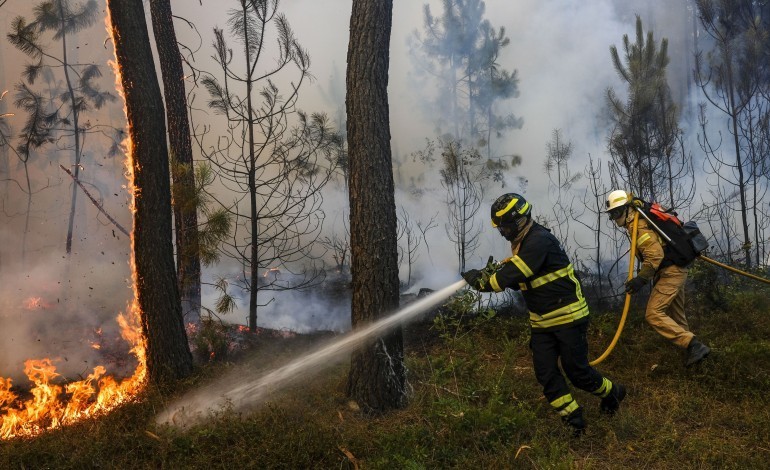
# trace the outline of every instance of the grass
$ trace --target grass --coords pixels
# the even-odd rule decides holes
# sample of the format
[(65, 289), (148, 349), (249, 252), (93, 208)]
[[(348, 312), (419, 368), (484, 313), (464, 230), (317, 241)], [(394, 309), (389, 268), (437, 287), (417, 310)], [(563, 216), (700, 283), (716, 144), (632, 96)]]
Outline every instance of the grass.
[[(635, 306), (616, 350), (597, 368), (628, 387), (629, 393), (618, 414), (610, 418), (599, 414), (598, 399), (579, 390), (573, 393), (586, 410), (587, 435), (573, 439), (549, 407), (532, 373), (526, 318), (496, 317), (444, 324), (441, 330), (418, 324), (406, 328), (406, 357), (413, 392), (408, 407), (377, 417), (365, 417), (345, 398), (346, 363), (334, 365), (309, 380), (289, 388), (252, 413), (223, 412), (207, 423), (184, 431), (154, 425), (153, 417), (169, 400), (151, 392), (107, 415), (30, 439), (18, 439), (0, 443), (0, 469), (48, 468), (193, 469), (256, 468), (420, 469), (427, 468), (575, 468), (598, 469), (635, 468), (766, 468), (770, 455), (770, 344), (769, 289), (752, 286), (750, 290), (731, 292), (726, 310), (714, 310), (703, 304), (688, 306), (692, 329), (715, 349), (706, 361), (688, 370), (683, 365), (684, 354), (660, 338), (644, 323), (640, 306)], [(313, 338), (281, 339), (238, 364), (221, 364), (203, 367), (179, 391), (207, 382), (229, 369), (266, 370), (304, 350)], [(619, 313), (594, 313), (589, 335), (594, 358), (610, 342)]]

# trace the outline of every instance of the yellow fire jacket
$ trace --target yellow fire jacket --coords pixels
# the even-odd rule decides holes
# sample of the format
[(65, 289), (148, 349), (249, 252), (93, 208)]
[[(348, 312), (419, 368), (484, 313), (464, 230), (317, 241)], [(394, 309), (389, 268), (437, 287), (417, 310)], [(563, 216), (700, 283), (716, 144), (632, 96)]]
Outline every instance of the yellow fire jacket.
[(575, 276), (573, 267), (557, 239), (543, 226), (535, 222), (518, 247), (512, 247), (514, 256), (504, 261), (501, 268), (489, 278), (489, 284), (492, 290), (499, 292), (507, 288), (521, 290), (529, 312), (532, 332), (551, 331), (587, 321), (589, 312), (580, 284)]
[[(650, 227), (646, 220), (640, 217), (638, 222), (636, 243), (637, 247), (636, 255), (642, 264), (639, 270), (638, 275), (650, 281), (657, 271), (673, 264), (673, 262), (664, 258), (664, 251), (663, 247), (665, 243), (654, 229)], [(626, 223), (626, 229), (631, 233), (631, 223)]]

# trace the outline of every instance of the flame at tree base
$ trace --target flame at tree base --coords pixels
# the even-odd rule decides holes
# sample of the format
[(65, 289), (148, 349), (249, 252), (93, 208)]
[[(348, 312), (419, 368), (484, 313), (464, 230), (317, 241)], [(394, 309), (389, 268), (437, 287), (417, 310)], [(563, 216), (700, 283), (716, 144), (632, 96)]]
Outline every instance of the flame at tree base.
[(3, 414), (0, 424), (0, 439), (35, 435), (45, 430), (53, 429), (101, 414), (131, 399), (142, 389), (146, 375), (145, 346), (141, 331), (139, 307), (134, 300), (126, 315), (120, 314), (117, 319), (121, 329), (121, 335), (131, 346), (131, 354), (136, 357), (138, 364), (133, 375), (119, 382), (112, 377), (105, 375), (106, 369), (102, 366), (96, 366), (91, 374), (82, 380), (69, 383), (62, 386), (50, 382), (59, 376), (50, 358), (25, 361), (25, 373), (35, 386), (30, 391), (32, 398), (18, 403), (18, 396), (11, 391), (12, 380), (0, 377), (0, 410)]
[[(50, 383), (59, 376), (51, 359), (34, 359), (25, 361), (25, 372), (33, 384), (31, 398), (21, 401), (18, 395), (11, 390), (12, 380), (0, 377), (0, 439), (36, 435), (43, 431), (74, 423), (106, 412), (134, 398), (144, 387), (146, 379), (146, 343), (142, 333), (141, 320), (142, 313), (137, 301), (136, 284), (136, 269), (132, 259), (131, 268), (134, 290), (134, 299), (126, 313), (117, 317), (123, 339), (129, 343), (131, 353), (138, 362), (132, 376), (119, 381), (108, 375), (105, 366), (96, 366), (85, 379), (61, 385)], [(131, 197), (130, 210), (135, 211), (136, 191), (134, 187), (133, 166), (131, 162), (131, 140), (128, 132), (124, 141), (129, 192)], [(114, 72), (117, 92), (123, 96), (120, 68), (116, 60), (110, 62)], [(31, 298), (24, 304), (27, 309), (47, 308), (41, 298)], [(114, 32), (108, 13), (105, 18), (105, 26), (111, 38)], [(132, 233), (131, 238), (132, 253), (134, 240)]]

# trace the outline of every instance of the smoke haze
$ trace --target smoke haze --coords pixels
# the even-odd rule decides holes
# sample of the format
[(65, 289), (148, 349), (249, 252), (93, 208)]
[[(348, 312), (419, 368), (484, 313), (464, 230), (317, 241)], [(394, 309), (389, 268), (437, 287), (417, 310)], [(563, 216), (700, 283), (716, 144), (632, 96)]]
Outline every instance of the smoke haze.
[[(517, 70), (519, 97), (504, 102), (505, 110), (523, 119), (523, 127), (494, 142), (494, 147), (505, 154), (522, 156), (522, 164), (506, 173), (505, 187), (489, 185), (477, 220), (481, 243), (467, 265), (482, 265), (490, 254), (502, 259), (508, 250), (507, 243), (489, 229), (487, 215), (490, 203), (502, 192), (521, 191), (534, 206), (534, 214), (547, 212), (549, 206), (548, 181), (543, 169), (546, 147), (556, 128), (574, 145), (572, 171), (581, 172), (591, 157), (604, 161), (607, 130), (604, 114), (606, 88), (624, 91), (612, 66), (608, 47), (622, 45), (623, 34), (634, 35), (634, 14), (641, 14), (645, 29), (654, 29), (656, 38), (670, 38), (670, 82), (677, 99), (685, 105), (696, 101), (686, 94), (692, 45), (688, 41), (692, 23), (687, 1), (577, 0), (536, 1), (486, 0), (486, 16), (495, 28), (504, 27), (511, 42), (498, 60), (503, 70)], [(26, 241), (30, 253), (23, 264), (20, 257), (26, 199), (12, 184), (3, 186), (4, 215), (0, 235), (0, 282), (4, 307), (3, 327), (12, 333), (0, 356), (0, 375), (18, 374), (20, 359), (45, 354), (71, 358), (66, 362), (91, 361), (95, 350), (85, 347), (80, 355), (70, 350), (87, 339), (82, 334), (63, 343), (61, 325), (80, 324), (86, 329), (109, 323), (125, 308), (131, 295), (128, 283), (129, 239), (116, 232), (80, 192), (75, 250), (70, 263), (62, 255), (71, 180), (49, 158), (69, 167), (72, 157), (50, 147), (33, 175), (40, 188), (49, 180), (52, 187), (33, 196), (33, 228)], [(412, 271), (414, 293), (421, 288), (439, 289), (459, 279), (457, 256), (447, 236), (445, 204), (438, 169), (415, 162), (410, 154), (424, 147), (426, 138), (435, 138), (433, 116), (421, 106), (422, 85), (418, 87), (406, 40), (423, 25), (423, 5), (428, 2), (435, 15), (442, 9), (439, 1), (398, 0), (394, 1), (389, 91), (397, 208), (405, 210), (413, 222), (425, 224), (434, 217), (436, 226), (428, 231)], [(281, 2), (280, 10), (286, 15), (301, 45), (309, 51), (314, 82), (301, 88), (299, 107), (306, 112), (323, 111), (341, 124), (344, 117), (344, 80), (351, 0), (294, 0)], [(304, 332), (319, 329), (346, 331), (350, 326), (349, 303), (315, 292), (260, 293), (259, 326)], [(197, 32), (181, 21), (176, 24), (180, 42), (191, 49), (197, 67), (212, 70), (212, 27), (227, 28), (225, 0), (196, 2), (177, 0), (171, 2), (174, 13), (194, 23)], [(131, 227), (122, 164), (105, 158), (107, 144), (87, 141), (83, 176), (98, 187), (106, 210), (125, 227)], [(11, 90), (1, 105), (11, 109), (13, 88), (27, 59), (6, 42), (11, 20), (18, 14), (30, 15), (28, 1), (10, 0), (0, 11), (0, 90)], [(104, 89), (115, 83), (107, 64), (113, 54), (101, 22), (78, 37), (77, 61), (101, 65)], [(325, 191), (323, 236), (343, 235), (348, 215), (346, 189), (339, 184)], [(94, 123), (124, 126), (121, 102), (94, 116)], [(205, 282), (239, 271), (225, 261), (204, 271)], [(196, 88), (196, 122), (204, 122), (212, 116), (203, 103), (209, 98), (203, 89)], [(246, 323), (247, 295), (242, 294), (236, 311), (223, 317), (227, 322)], [(56, 308), (30, 311), (20, 306), (27, 297), (39, 297)], [(22, 125), (21, 116), (8, 120), (16, 135)], [(203, 290), (208, 307), (212, 307), (216, 292)], [(12, 154), (3, 154), (17, 173), (20, 167)], [(406, 280), (407, 263), (401, 263), (401, 279)], [(422, 193), (418, 198), (409, 187), (418, 187)]]

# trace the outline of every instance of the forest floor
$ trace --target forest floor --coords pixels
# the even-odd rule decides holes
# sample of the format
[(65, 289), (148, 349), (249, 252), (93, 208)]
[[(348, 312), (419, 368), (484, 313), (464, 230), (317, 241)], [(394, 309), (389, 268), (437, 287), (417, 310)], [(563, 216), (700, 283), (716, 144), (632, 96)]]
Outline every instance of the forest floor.
[[(532, 370), (527, 319), (520, 316), (498, 316), (461, 321), (412, 323), (404, 328), (406, 362), (411, 390), (408, 406), (379, 416), (366, 416), (344, 395), (348, 364), (344, 359), (326, 365), (269, 397), (262, 405), (247, 412), (224, 411), (199, 425), (183, 429), (155, 424), (155, 416), (178, 396), (232, 373), (253, 376), (276, 368), (335, 338), (332, 334), (281, 336), (264, 335), (233, 361), (204, 364), (168, 398), (152, 391), (108, 414), (31, 438), (0, 442), (0, 469), (71, 468), (170, 469), (279, 468), (419, 469), (424, 468), (573, 468), (602, 469), (629, 468), (768, 468), (770, 449), (770, 288), (753, 286), (745, 290), (725, 292), (718, 309), (703, 293), (696, 293), (687, 308), (691, 327), (714, 351), (703, 363), (685, 369), (684, 354), (663, 340), (643, 321), (643, 304), (635, 302), (617, 348), (597, 369), (628, 387), (628, 396), (614, 418), (599, 414), (598, 399), (577, 389), (572, 393), (585, 410), (588, 427), (585, 435), (573, 438), (543, 397)], [(617, 326), (620, 312), (594, 312), (589, 334), (592, 358), (599, 355), (610, 342)]]

